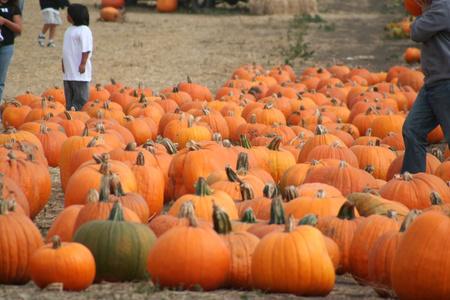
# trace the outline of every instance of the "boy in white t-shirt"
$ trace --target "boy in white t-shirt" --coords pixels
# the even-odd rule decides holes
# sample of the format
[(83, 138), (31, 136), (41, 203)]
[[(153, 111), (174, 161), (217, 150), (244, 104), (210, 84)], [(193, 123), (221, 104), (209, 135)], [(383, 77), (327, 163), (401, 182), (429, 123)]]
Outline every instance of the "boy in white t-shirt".
[(89, 27), (89, 13), (86, 6), (79, 4), (71, 4), (67, 10), (67, 20), (72, 26), (67, 29), (64, 35), (62, 65), (65, 97), (66, 99), (66, 109), (69, 110), (73, 107), (78, 111), (82, 110), (83, 105), (87, 103), (89, 99), (89, 93), (92, 69), (91, 68), (91, 58), (93, 47), (93, 38), (92, 33)]

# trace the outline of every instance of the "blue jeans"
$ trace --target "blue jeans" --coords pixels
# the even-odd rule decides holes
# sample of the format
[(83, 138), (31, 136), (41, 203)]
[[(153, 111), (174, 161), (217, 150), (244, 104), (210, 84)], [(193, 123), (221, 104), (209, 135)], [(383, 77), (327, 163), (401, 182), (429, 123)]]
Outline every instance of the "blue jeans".
[(402, 175), (406, 171), (413, 173), (425, 172), (426, 168), (426, 158), (427, 134), (440, 124), (447, 142), (450, 142), (450, 80), (443, 80), (433, 83), (424, 85), (420, 90), (416, 99), (403, 125), (402, 132), (405, 143), (406, 150), (401, 171)]
[(3, 93), (5, 86), (5, 82), (8, 69), (11, 60), (14, 52), (14, 45), (7, 45), (5, 46), (0, 46), (0, 100), (2, 99)]

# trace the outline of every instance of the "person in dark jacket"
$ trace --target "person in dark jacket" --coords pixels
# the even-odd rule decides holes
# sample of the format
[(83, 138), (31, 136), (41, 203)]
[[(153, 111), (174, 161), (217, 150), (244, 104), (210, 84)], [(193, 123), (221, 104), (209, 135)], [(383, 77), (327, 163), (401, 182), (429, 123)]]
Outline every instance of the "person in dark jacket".
[(405, 146), (405, 153), (401, 173), (408, 172), (413, 173), (426, 172), (426, 158), (427, 134), (440, 125), (446, 139), (450, 144), (450, 0), (424, 0), (415, 2), (422, 8), (422, 14), (416, 18), (410, 27), (410, 35), (412, 40), (421, 44), (421, 69), (424, 75), (424, 85), (420, 90), (414, 103), (406, 118), (402, 130)]
[(38, 44), (43, 47), (45, 46), (45, 41), (47, 30), (49, 33), (49, 39), (46, 47), (56, 47), (53, 40), (56, 32), (56, 27), (62, 24), (62, 22), (59, 13), (59, 9), (63, 9), (71, 4), (66, 0), (40, 0), (41, 11), (43, 15), (44, 19), (44, 24), (41, 32), (38, 38)]

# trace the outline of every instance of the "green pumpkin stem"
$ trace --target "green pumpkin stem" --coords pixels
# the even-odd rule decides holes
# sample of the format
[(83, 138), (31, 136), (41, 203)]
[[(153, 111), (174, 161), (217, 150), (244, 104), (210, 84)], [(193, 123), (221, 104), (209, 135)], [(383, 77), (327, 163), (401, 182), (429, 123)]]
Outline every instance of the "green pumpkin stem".
[(347, 201), (343, 203), (337, 215), (338, 218), (344, 220), (352, 220), (356, 218), (355, 213), (355, 208), (353, 204), (352, 204), (348, 201)]
[(173, 143), (170, 139), (166, 138), (165, 137), (162, 141), (162, 144), (166, 149), (169, 154), (176, 154), (178, 152), (177, 149), (177, 144)]
[(195, 184), (196, 191), (195, 195), (198, 196), (205, 196), (210, 195), (212, 194), (212, 190), (209, 187), (205, 178), (203, 177), (199, 177), (198, 181)]
[(257, 223), (256, 217), (254, 212), (252, 208), (251, 207), (247, 207), (245, 210), (243, 215), (240, 221), (242, 222), (249, 223)]
[(108, 220), (113, 221), (125, 221), (123, 213), (123, 205), (117, 199), (114, 203), (109, 216)]
[(60, 237), (58, 235), (54, 235), (54, 237), (53, 235), (50, 241), (53, 243), (52, 249), (58, 249), (62, 247), (62, 243)]
[(279, 151), (279, 147), (283, 138), (283, 137), (279, 135), (272, 139), (273, 140), (270, 143), (267, 147), (269, 150), (275, 151)]
[(242, 147), (246, 149), (251, 149), (252, 147), (251, 143), (247, 135), (245, 134), (241, 134), (240, 137), (240, 142)]
[(272, 201), (271, 206), (269, 224), (285, 224), (286, 222), (286, 216), (284, 207), (282, 201), (281, 196), (276, 196)]
[(302, 217), (299, 221), (297, 225), (309, 225), (314, 227), (317, 224), (318, 220), (318, 215), (316, 214), (306, 214), (306, 215)]
[(213, 201), (213, 218), (214, 230), (219, 234), (230, 234), (232, 231), (232, 226), (230, 221), (229, 216), (226, 211), (223, 207), (217, 206)]

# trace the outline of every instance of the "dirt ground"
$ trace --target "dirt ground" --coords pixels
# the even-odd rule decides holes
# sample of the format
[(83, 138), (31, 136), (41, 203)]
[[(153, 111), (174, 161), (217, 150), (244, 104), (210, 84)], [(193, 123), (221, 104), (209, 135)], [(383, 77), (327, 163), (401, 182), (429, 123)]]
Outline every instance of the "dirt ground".
[[(250, 16), (241, 2), (237, 7), (220, 8), (197, 15), (186, 9), (165, 15), (156, 11), (154, 2), (141, 3), (136, 7), (127, 8), (125, 17), (121, 22), (107, 23), (98, 20), (101, 1), (78, 0), (89, 7), (94, 41), (92, 83), (109, 84), (111, 78), (135, 88), (140, 83), (157, 91), (177, 84), (190, 75), (194, 81), (209, 87), (214, 94), (230, 77), (238, 66), (256, 63), (269, 70), (272, 66), (286, 62), (281, 49), (288, 47), (288, 32), (293, 15)], [(300, 58), (290, 60), (297, 75), (310, 66), (328, 66), (341, 63), (351, 67), (363, 67), (375, 72), (387, 71), (392, 65), (404, 65), (403, 54), (407, 47), (416, 46), (407, 39), (388, 39), (384, 26), (392, 21), (400, 21), (406, 14), (399, 1), (377, 0), (346, 1), (338, 0), (318, 0), (319, 15), (326, 22), (309, 24), (305, 39), (309, 50), (315, 50), (314, 55), (306, 61)], [(8, 73), (4, 98), (11, 99), (27, 91), (39, 95), (49, 88), (62, 86), (61, 57), (63, 33), (69, 24), (65, 19), (66, 11), (60, 12), (64, 23), (57, 30), (55, 41), (57, 48), (40, 47), (37, 43), (37, 37), (42, 26), (42, 18), (37, 1), (26, 0), (23, 17), (24, 28), (22, 36), (16, 39), (15, 53)], [(0, 299), (179, 299), (262, 299), (301, 298), (291, 295), (267, 294), (256, 291), (234, 291), (222, 290), (212, 293), (181, 292), (161, 291), (155, 293), (152, 285), (146, 282), (113, 284), (107, 283), (93, 285), (87, 291), (76, 293), (41, 291), (31, 282), (22, 286), (0, 285)], [(64, 195), (59, 184), (59, 168), (50, 168), (53, 179), (52, 197), (46, 207), (34, 221), (45, 235), (57, 214), (63, 209)], [(337, 277), (335, 288), (327, 298), (332, 299), (356, 298), (373, 299), (378, 297), (371, 287), (357, 285), (349, 275)]]

